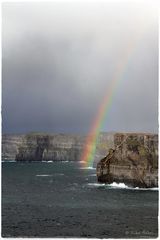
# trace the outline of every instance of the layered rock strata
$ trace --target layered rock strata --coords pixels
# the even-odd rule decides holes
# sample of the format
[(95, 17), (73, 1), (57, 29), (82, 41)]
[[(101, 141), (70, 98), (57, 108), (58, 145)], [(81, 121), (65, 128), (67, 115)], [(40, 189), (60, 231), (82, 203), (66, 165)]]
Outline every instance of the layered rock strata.
[[(4, 134), (2, 137), (2, 160), (5, 161), (13, 160), (20, 161), (81, 161), (81, 155), (83, 150), (86, 145), (86, 136), (77, 135), (61, 134), (52, 134), (34, 133), (30, 133), (25, 135), (10, 135)], [(98, 160), (103, 157), (106, 152), (110, 147), (114, 146), (114, 134), (110, 133), (100, 133), (98, 139), (97, 144), (97, 148), (96, 153), (94, 159), (94, 167)]]
[(98, 162), (97, 167), (97, 178), (98, 182), (105, 183), (111, 183), (116, 182), (118, 183), (122, 182), (129, 186), (138, 187), (158, 187), (158, 136), (153, 134), (114, 134), (114, 147), (109, 149), (108, 154)]

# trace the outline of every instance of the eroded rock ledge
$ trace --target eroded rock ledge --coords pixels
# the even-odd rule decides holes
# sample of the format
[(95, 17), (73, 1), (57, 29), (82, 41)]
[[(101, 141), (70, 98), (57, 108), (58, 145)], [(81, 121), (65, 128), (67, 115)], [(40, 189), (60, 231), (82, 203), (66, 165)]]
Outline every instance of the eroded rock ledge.
[(98, 182), (105, 183), (111, 183), (115, 182), (119, 183), (122, 182), (129, 186), (136, 187), (143, 187), (147, 188), (154, 187), (158, 187), (158, 136), (153, 134), (115, 134), (114, 139), (114, 148), (110, 148), (107, 155), (98, 162), (97, 167), (97, 178)]

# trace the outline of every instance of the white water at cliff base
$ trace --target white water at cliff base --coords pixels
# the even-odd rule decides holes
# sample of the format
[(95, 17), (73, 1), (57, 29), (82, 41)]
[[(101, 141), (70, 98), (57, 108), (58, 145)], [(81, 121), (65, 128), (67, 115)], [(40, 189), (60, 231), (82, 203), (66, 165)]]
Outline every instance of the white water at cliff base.
[(146, 191), (151, 190), (153, 191), (153, 190), (157, 191), (160, 189), (158, 188), (144, 188), (134, 187), (136, 188), (130, 187), (128, 186), (123, 183), (119, 183), (113, 182), (112, 184), (98, 183), (89, 183), (86, 185), (93, 187), (99, 187), (104, 186), (102, 187), (106, 186), (107, 188), (108, 190), (108, 188), (117, 189), (122, 189), (137, 190), (148, 190)]

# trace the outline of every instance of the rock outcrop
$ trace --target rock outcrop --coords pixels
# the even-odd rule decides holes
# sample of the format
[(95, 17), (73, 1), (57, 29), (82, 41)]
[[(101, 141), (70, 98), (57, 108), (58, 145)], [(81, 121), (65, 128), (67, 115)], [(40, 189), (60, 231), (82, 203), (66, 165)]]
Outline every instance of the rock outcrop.
[(109, 149), (107, 156), (103, 158), (98, 162), (97, 167), (97, 178), (98, 182), (107, 183), (111, 183), (115, 182), (119, 183), (122, 182), (129, 186), (138, 187), (158, 187), (158, 135), (152, 134), (114, 134), (114, 147)]

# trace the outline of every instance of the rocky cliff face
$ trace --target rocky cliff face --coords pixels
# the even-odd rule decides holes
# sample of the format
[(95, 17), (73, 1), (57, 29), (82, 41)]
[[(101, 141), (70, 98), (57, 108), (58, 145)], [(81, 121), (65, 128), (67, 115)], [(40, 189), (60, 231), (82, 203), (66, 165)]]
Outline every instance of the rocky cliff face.
[(82, 149), (82, 146), (85, 138), (77, 135), (73, 136), (74, 135), (55, 134), (51, 135), (45, 134), (39, 134), (35, 133), (33, 134), (21, 135), (17, 136), (13, 135), (3, 135), (2, 140), (2, 160), (7, 161), (7, 160), (26, 161), (51, 161), (49, 160), (56, 161), (79, 161)]
[(24, 135), (14, 135), (4, 134), (2, 137), (2, 160), (4, 161), (11, 160), (15, 160), (16, 156), (17, 155), (19, 150), (19, 146), (21, 145), (23, 141)]
[[(53, 134), (31, 133), (33, 134), (21, 135), (2, 135), (2, 160), (5, 161), (9, 160), (24, 161), (80, 161), (81, 157), (82, 151), (85, 145), (86, 136), (75, 135), (57, 134)], [(95, 158), (95, 165), (101, 157), (105, 155), (107, 150), (114, 145), (114, 135), (109, 133), (100, 133), (97, 143), (97, 148)]]
[(107, 183), (118, 182), (122, 182), (135, 187), (158, 187), (158, 135), (150, 134), (114, 134), (114, 147), (111, 148), (106, 157), (102, 158), (97, 165), (97, 178), (99, 182)]

